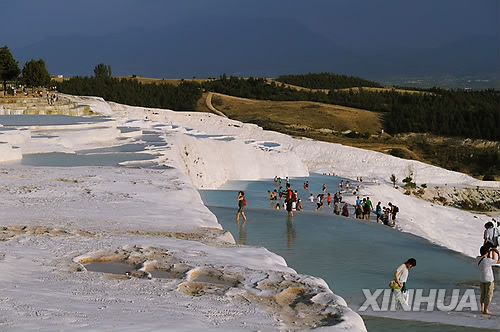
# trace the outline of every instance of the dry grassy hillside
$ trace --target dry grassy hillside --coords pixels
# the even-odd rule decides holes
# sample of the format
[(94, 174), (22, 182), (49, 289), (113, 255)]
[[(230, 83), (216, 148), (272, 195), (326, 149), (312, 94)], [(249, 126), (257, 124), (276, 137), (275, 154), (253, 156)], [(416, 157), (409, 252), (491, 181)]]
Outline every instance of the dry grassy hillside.
[(271, 126), (287, 128), (291, 130), (310, 131), (319, 131), (325, 133), (330, 133), (334, 131), (340, 132), (350, 130), (365, 133), (375, 134), (380, 132), (382, 128), (378, 114), (369, 111), (334, 105), (324, 104), (315, 102), (297, 101), (275, 101), (255, 100), (236, 97), (213, 93), (212, 104), (217, 110), (222, 112), (232, 119), (236, 119), (245, 122), (257, 122), (265, 126)]

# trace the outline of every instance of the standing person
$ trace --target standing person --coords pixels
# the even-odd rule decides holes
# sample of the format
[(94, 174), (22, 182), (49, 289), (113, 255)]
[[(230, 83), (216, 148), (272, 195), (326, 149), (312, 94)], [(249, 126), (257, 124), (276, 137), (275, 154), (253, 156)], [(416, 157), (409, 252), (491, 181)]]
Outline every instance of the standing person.
[(399, 211), (399, 208), (391, 203), (390, 201), (388, 204), (390, 207), (390, 214), (392, 218), (393, 225), (396, 225), (396, 215)]
[(240, 215), (240, 213), (244, 220), (245, 221), (247, 220), (244, 212), (244, 208), (246, 205), (246, 201), (245, 196), (243, 191), (239, 191), (237, 198), (238, 204), (238, 210), (236, 216), (237, 224), (239, 221)]
[(309, 188), (309, 183), (310, 182), (306, 181), (306, 188), (304, 189), (308, 190)]
[[(500, 254), (498, 248), (493, 248), (488, 243), (480, 248), (480, 256), (476, 257), (476, 261), (480, 272), (480, 294), (481, 312), (484, 314), (492, 314), (488, 309), (491, 299), (493, 295), (494, 285), (494, 277), (492, 267), (492, 265), (496, 264), (500, 264)], [(491, 257), (496, 253), (498, 260), (495, 260)]]
[(355, 215), (357, 219), (363, 219), (363, 209), (361, 203), (359, 204), (357, 204), (355, 208)]
[(331, 204), (331, 195), (329, 192), (327, 195), (327, 204), (329, 208)]
[(326, 192), (326, 184), (323, 184), (322, 187), (323, 194), (324, 193)]
[(366, 198), (363, 198), (363, 199), (360, 205), (361, 205), (361, 207), (363, 211), (362, 215), (362, 219), (367, 219), (366, 217), (367, 211)]
[(342, 216), (348, 217), (349, 215), (348, 205), (349, 204), (345, 203), (342, 209)]
[(349, 192), (350, 183), (348, 179), (346, 182), (346, 192)]
[(370, 216), (372, 208), (372, 203), (369, 197), (367, 197), (364, 208), (365, 215), (365, 219), (368, 220), (370, 219)]
[(341, 180), (341, 182), (339, 184), (339, 191), (342, 191), (343, 189), (343, 180)]
[(377, 223), (380, 223), (382, 215), (382, 213), (381, 202), (379, 201), (376, 207), (376, 211)]
[(409, 269), (416, 266), (416, 260), (413, 258), (409, 258), (406, 262), (399, 266), (394, 274), (394, 280), (400, 289), (394, 289), (396, 301), (397, 301), (397, 309), (401, 308), (403, 305), (407, 305), (407, 288), (406, 284), (408, 277)]
[(290, 185), (288, 182), (286, 185), (287, 190), (286, 191), (286, 196), (285, 201), (286, 205), (286, 209), (288, 212), (288, 216), (293, 217), (293, 208), (294, 194), (290, 187)]
[(497, 228), (495, 228), (493, 222), (489, 221), (484, 225), (485, 229), (483, 236), (484, 242), (483, 244), (490, 243), (494, 246), (498, 246), (498, 240), (499, 232)]
[(334, 204), (334, 212), (336, 215), (340, 215), (340, 210), (341, 210), (340, 206), (340, 202), (337, 200)]

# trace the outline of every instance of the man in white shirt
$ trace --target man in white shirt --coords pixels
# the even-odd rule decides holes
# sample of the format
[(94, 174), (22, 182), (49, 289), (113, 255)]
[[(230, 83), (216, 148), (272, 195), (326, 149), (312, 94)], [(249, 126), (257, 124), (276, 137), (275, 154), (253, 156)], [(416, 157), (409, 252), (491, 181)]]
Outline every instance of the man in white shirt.
[(396, 309), (400, 309), (408, 305), (407, 300), (407, 288), (406, 283), (408, 278), (409, 270), (410, 269), (416, 266), (416, 258), (409, 258), (406, 262), (400, 265), (394, 274), (394, 279), (399, 287), (400, 288), (394, 290), (397, 303)]
[(495, 252), (498, 258), (499, 256), (499, 251), (497, 248), (493, 248), (489, 245), (483, 245), (480, 249), (480, 256), (476, 257), (476, 261), (480, 271), (480, 294), (481, 312), (484, 314), (491, 314), (491, 312), (487, 309), (493, 295), (494, 285), (494, 279), (492, 267), (495, 264), (500, 264), (500, 258), (497, 260), (492, 259)]

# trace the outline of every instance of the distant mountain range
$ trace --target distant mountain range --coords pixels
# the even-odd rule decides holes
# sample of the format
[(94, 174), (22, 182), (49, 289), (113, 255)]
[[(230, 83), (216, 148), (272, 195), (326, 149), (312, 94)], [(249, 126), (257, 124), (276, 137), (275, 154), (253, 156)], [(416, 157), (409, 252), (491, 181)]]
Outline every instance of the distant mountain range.
[(136, 75), (163, 78), (217, 77), (223, 73), (230, 75), (264, 77), (275, 77), (283, 74), (317, 72), (330, 72), (360, 76), (367, 79), (386, 80), (392, 77), (440, 75), (465, 76), (469, 75), (482, 76), (498, 80), (500, 63), (499, 43), (497, 36), (473, 36), (451, 42), (438, 48), (420, 49), (364, 49), (357, 44), (355, 51), (337, 45), (320, 34), (313, 32), (294, 20), (281, 20), (237, 18), (202, 18), (198, 17), (154, 30), (142, 29), (132, 29), (96, 37), (76, 35), (52, 38), (26, 47), (12, 50), (21, 67), (29, 59), (43, 58), (51, 75), (62, 74), (66, 76), (83, 75), (92, 75), (94, 66), (101, 62), (112, 66), (113, 75)]

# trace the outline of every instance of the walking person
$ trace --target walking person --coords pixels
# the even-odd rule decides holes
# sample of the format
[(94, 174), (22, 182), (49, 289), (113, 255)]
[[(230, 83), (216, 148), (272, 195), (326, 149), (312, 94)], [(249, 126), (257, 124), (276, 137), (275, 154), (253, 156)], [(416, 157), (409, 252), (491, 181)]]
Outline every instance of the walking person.
[(395, 297), (397, 302), (396, 305), (396, 309), (400, 309), (403, 307), (408, 305), (407, 300), (407, 288), (406, 284), (408, 277), (409, 273), (409, 269), (416, 266), (416, 258), (409, 258), (407, 261), (398, 267), (394, 274), (394, 280), (397, 286), (396, 288), (393, 288), (393, 292), (395, 292)]
[[(488, 308), (492, 298), (494, 289), (494, 277), (492, 267), (495, 264), (500, 264), (500, 254), (498, 249), (493, 247), (489, 244), (484, 244), (480, 249), (480, 256), (476, 257), (476, 261), (480, 272), (480, 294), (481, 312), (484, 314), (491, 314)], [(498, 260), (492, 258), (496, 253)]]
[(243, 191), (239, 191), (237, 198), (238, 204), (238, 210), (236, 215), (236, 219), (237, 223), (239, 223), (240, 213), (243, 218), (245, 222), (247, 220), (244, 212), (244, 208), (246, 205), (246, 201), (245, 196)]
[(316, 202), (317, 206), (316, 211), (320, 211), (323, 205), (323, 194), (318, 194), (317, 199), (317, 204)]

